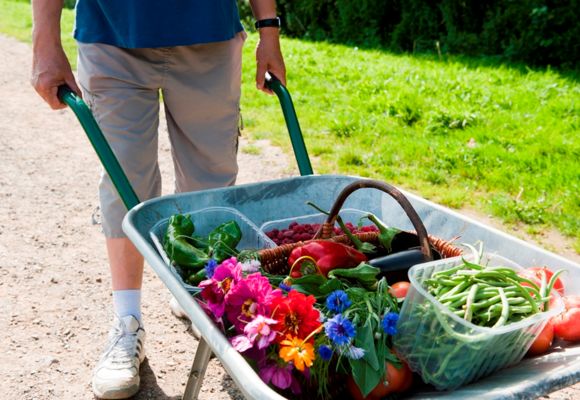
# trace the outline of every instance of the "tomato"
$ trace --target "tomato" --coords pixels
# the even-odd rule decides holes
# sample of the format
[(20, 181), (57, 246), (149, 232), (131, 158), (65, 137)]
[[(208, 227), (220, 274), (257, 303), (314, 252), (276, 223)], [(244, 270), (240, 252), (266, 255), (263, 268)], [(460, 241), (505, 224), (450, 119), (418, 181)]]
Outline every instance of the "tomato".
[(554, 336), (554, 325), (550, 320), (548, 322), (538, 336), (534, 341), (526, 354), (534, 356), (542, 354), (548, 351), (552, 344)]
[(406, 281), (401, 281), (394, 283), (389, 289), (389, 293), (393, 296), (397, 298), (405, 298), (409, 289), (410, 285), (410, 283)]
[(565, 307), (565, 311), (552, 319), (554, 326), (554, 334), (557, 338), (572, 342), (580, 341), (580, 295), (576, 295), (570, 296), (563, 297)]
[[(553, 275), (553, 271), (546, 267), (531, 267), (525, 269), (519, 273), (519, 275), (532, 281), (536, 283), (540, 286), (542, 279), (542, 275), (545, 274), (546, 283), (547, 281), (548, 283)], [(557, 278), (554, 284), (553, 289), (557, 291), (560, 295), (564, 295), (564, 286), (562, 280), (559, 278)], [(523, 286), (527, 285), (524, 282)]]
[[(386, 369), (385, 374), (385, 378), (364, 398), (353, 377), (349, 376), (347, 380), (347, 387), (354, 400), (379, 400), (392, 393), (399, 393), (408, 390), (411, 386), (413, 377), (412, 372), (405, 362), (401, 361), (402, 365), (399, 369), (389, 362), (385, 363)], [(386, 381), (388, 384), (384, 385)]]

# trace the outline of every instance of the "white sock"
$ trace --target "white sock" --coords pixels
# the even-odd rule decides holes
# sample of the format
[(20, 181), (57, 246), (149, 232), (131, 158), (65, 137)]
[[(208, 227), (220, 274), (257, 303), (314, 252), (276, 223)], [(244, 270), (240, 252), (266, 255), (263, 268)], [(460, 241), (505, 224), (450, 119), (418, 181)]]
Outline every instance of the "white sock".
[(133, 315), (141, 323), (141, 290), (113, 290), (113, 296), (114, 310), (118, 317), (122, 318), (129, 315)]

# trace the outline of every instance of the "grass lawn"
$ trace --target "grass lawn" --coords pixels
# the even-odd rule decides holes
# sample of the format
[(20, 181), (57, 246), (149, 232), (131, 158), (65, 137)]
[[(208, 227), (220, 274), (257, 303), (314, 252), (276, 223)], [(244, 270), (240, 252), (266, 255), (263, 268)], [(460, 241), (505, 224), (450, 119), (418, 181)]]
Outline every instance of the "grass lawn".
[[(288, 84), (316, 173), (336, 173), (366, 176), (390, 182), (434, 201), (454, 208), (469, 207), (498, 216), (506, 223), (523, 223), (531, 234), (547, 227), (554, 228), (574, 239), (576, 251), (580, 253), (580, 77), (579, 71), (564, 74), (550, 69), (536, 70), (517, 65), (504, 65), (493, 59), (470, 59), (448, 56), (441, 58), (426, 56), (396, 55), (386, 52), (284, 38), (282, 44), (288, 71)], [(258, 36), (251, 34), (244, 49), (242, 111), (247, 135), (257, 139), (266, 138), (292, 152), (278, 100), (255, 91), (253, 51)], [(30, 42), (30, 4), (20, 1), (0, 0), (0, 32)], [(63, 41), (73, 64), (76, 58), (72, 36), (73, 12), (66, 9), (63, 13)]]

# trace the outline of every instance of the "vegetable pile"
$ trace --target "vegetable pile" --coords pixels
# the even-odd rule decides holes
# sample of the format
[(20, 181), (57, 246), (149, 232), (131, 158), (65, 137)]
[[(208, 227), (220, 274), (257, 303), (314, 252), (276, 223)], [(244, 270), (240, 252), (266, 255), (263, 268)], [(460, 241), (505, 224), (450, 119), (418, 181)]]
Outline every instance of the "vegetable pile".
[[(487, 265), (473, 246), (474, 262), (464, 259), (427, 276), (419, 283), (437, 302), (420, 300), (418, 292), (410, 283), (400, 279), (398, 273), (424, 261), (416, 235), (387, 226), (372, 214), (364, 215), (372, 224), (363, 230), (378, 232), (376, 242), (364, 242), (355, 234), (362, 231), (338, 218), (335, 232), (349, 236), (350, 245), (328, 240), (307, 240), (303, 225), (291, 223), (292, 234), (287, 234), (284, 240), (298, 240), (287, 259), (287, 275), (274, 275), (261, 267), (256, 249), (237, 249), (243, 235), (236, 221), (228, 221), (217, 226), (206, 235), (198, 235), (190, 215), (175, 214), (170, 219), (163, 240), (163, 249), (184, 282), (199, 287), (194, 297), (233, 345), (256, 370), (264, 382), (288, 398), (303, 394), (310, 398), (342, 398), (346, 389), (354, 399), (377, 400), (391, 394), (406, 391), (411, 387), (414, 371), (418, 372), (424, 382), (446, 390), (453, 389), (520, 360), (527, 350), (529, 355), (540, 355), (552, 347), (554, 338), (570, 341), (580, 341), (580, 296), (563, 296), (566, 310), (547, 323), (543, 321), (525, 329), (508, 329), (510, 325), (551, 309), (554, 305), (554, 292), (565, 295), (560, 271), (553, 272), (545, 267), (517, 270), (502, 264)], [(408, 309), (400, 314), (402, 304)], [(457, 316), (466, 322), (459, 325)], [(448, 309), (455, 317), (443, 312)]]
[(163, 247), (167, 255), (184, 281), (191, 285), (196, 285), (207, 278), (205, 266), (209, 263), (219, 264), (226, 259), (239, 253), (236, 247), (240, 241), (242, 236), (241, 230), (236, 221), (228, 221), (221, 224), (214, 229), (206, 236), (194, 235), (195, 227), (190, 215), (175, 214), (169, 219), (168, 226), (163, 241)]

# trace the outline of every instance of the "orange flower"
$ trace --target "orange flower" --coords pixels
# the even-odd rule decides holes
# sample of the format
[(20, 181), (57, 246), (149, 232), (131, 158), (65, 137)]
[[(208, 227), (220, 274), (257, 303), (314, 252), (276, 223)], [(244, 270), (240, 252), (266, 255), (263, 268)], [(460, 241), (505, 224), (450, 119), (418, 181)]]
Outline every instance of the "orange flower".
[(292, 337), (288, 334), (287, 338), (280, 343), (281, 347), (279, 351), (279, 355), (284, 361), (288, 362), (292, 361), (297, 369), (300, 371), (304, 371), (305, 366), (308, 367), (312, 366), (315, 357), (313, 345), (297, 337)]

